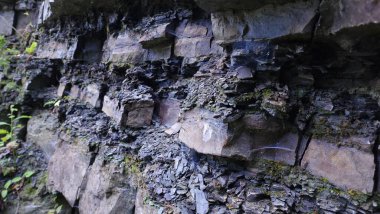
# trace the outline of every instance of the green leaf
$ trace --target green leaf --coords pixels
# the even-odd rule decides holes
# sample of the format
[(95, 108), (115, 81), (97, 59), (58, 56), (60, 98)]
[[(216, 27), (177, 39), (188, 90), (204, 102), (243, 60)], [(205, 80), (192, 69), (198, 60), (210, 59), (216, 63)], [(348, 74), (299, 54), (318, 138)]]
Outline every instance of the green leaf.
[(7, 135), (1, 138), (1, 141), (6, 142), (8, 141), (13, 137), (9, 134), (7, 134)]
[(1, 193), (2, 198), (5, 199), (7, 197), (8, 193), (8, 191), (6, 190), (2, 190)]
[(61, 102), (61, 100), (58, 100), (54, 105), (54, 107), (59, 107)]
[(25, 52), (30, 55), (33, 55), (35, 52), (37, 48), (38, 44), (37, 42), (32, 42), (32, 44), (27, 48), (26, 48)]
[(12, 185), (12, 181), (10, 180), (9, 180), (5, 183), (4, 188), (7, 189)]
[(23, 115), (18, 117), (14, 120), (27, 119), (33, 118), (31, 116)]
[(22, 180), (22, 177), (18, 177), (20, 176), (16, 177), (12, 179), (12, 183), (17, 183)]
[(10, 124), (5, 122), (0, 122), (0, 126), (10, 126)]
[(44, 104), (44, 107), (51, 106), (51, 105), (55, 105), (56, 101), (57, 100), (51, 100), (47, 102)]
[(60, 214), (58, 213), (60, 213), (62, 209), (62, 205), (60, 205), (60, 206), (56, 208), (56, 213)]
[(23, 177), (28, 178), (32, 176), (32, 174), (33, 176), (35, 172), (30, 170), (27, 170), (23, 175)]
[(4, 129), (0, 129), (0, 135), (4, 135), (9, 133), (9, 131)]

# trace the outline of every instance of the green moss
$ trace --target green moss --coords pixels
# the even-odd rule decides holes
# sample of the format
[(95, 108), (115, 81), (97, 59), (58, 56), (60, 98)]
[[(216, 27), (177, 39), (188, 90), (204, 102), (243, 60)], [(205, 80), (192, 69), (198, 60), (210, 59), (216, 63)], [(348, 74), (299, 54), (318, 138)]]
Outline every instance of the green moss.
[(257, 93), (251, 92), (253, 93), (246, 93), (241, 95), (236, 98), (236, 102), (241, 103), (247, 103), (254, 102), (257, 98)]
[(365, 194), (355, 190), (351, 190), (351, 189), (347, 191), (348, 195), (352, 198), (351, 199), (358, 201), (360, 203), (366, 203), (364, 202), (368, 201), (369, 196)]
[(8, 81), (4, 87), (4, 90), (7, 91), (20, 91), (21, 89), (21, 87), (14, 82), (12, 81), (9, 82)]
[(262, 95), (264, 99), (269, 99), (274, 93), (271, 89), (265, 88), (267, 89), (262, 90)]

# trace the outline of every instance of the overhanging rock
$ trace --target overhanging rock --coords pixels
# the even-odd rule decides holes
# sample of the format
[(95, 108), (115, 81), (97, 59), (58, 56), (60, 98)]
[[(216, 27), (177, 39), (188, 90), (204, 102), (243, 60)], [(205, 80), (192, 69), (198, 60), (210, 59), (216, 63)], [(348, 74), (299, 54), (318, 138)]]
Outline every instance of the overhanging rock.
[(246, 160), (251, 160), (257, 157), (261, 157), (266, 159), (280, 161), (291, 165), (295, 164), (296, 150), (298, 143), (298, 135), (296, 131), (292, 131), (289, 127), (284, 127), (282, 122), (273, 118), (269, 118), (262, 114), (248, 115), (232, 123), (226, 123), (219, 119), (212, 117), (215, 115), (207, 110), (197, 108), (185, 113), (181, 128), (179, 135), (179, 139), (188, 146), (203, 154), (209, 154), (218, 156), (229, 157)]

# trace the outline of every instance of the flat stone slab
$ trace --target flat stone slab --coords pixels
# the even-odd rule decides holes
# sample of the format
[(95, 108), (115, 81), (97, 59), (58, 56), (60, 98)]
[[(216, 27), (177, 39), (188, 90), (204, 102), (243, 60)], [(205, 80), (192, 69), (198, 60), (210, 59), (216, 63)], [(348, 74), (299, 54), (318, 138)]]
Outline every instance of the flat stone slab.
[(330, 182), (344, 189), (352, 189), (368, 193), (372, 192), (374, 185), (375, 166), (373, 154), (352, 148), (346, 147), (339, 147), (326, 141), (312, 139), (302, 160), (302, 166), (313, 174), (327, 178)]
[(7, 36), (12, 35), (13, 28), (12, 28), (14, 21), (15, 16), (15, 12), (12, 10), (7, 10), (3, 11), (0, 11), (0, 35), (2, 35)]
[(52, 112), (48, 111), (40, 111), (33, 114), (31, 119), (28, 121), (27, 128), (27, 134), (26, 139), (27, 141), (37, 145), (40, 147), (48, 159), (53, 155), (58, 143), (58, 138), (55, 132), (58, 126), (58, 119)]
[(49, 162), (48, 169), (48, 186), (50, 190), (55, 191), (61, 192), (70, 205), (73, 207), (79, 195), (80, 190), (85, 181), (86, 174), (91, 161), (92, 154), (89, 150), (87, 145), (83, 143), (78, 139), (77, 139), (72, 142), (60, 142)]
[(86, 187), (80, 199), (79, 206), (79, 212), (86, 214), (120, 213), (133, 214), (136, 196), (136, 188), (127, 184), (126, 185), (128, 178), (123, 174), (123, 170), (120, 165), (112, 162), (104, 164), (105, 161), (103, 152), (97, 156), (97, 157), (89, 172)]
[(150, 95), (146, 95), (140, 94), (139, 97), (122, 99), (116, 98), (118, 97), (111, 98), (111, 96), (107, 95), (104, 98), (102, 110), (105, 114), (115, 120), (118, 125), (138, 128), (139, 127), (149, 126), (152, 120), (154, 108), (154, 102)]

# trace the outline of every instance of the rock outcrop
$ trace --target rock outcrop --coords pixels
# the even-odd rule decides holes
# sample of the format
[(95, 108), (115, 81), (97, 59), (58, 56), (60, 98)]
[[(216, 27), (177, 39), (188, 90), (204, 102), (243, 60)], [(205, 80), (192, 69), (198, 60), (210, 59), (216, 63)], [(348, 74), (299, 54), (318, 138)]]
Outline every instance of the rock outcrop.
[[(64, 212), (95, 213), (266, 213), (374, 213), (380, 211), (379, 202), (380, 77), (379, 68), (380, 2), (373, 0), (352, 0), (330, 1), (308, 0), (155, 0), (151, 1), (24, 0), (0, 2), (0, 34), (6, 36), (4, 48), (19, 48), (21, 53), (3, 56), (0, 49), (0, 73), (0, 118), (6, 117), (10, 105), (15, 104), (22, 115), (32, 115), (25, 128), (20, 124), (14, 129), (19, 140), (14, 139), (5, 147), (0, 149), (0, 173), (13, 172), (0, 180), (3, 187), (11, 175), (21, 177), (22, 185), (7, 189), (10, 199), (17, 199), (24, 184), (40, 198), (46, 198), (41, 210), (56, 210), (61, 206), (53, 205), (52, 196), (41, 190), (46, 187), (52, 193), (58, 193)], [(36, 156), (41, 165), (31, 181), (25, 178), (21, 172), (36, 164), (23, 157), (16, 157), (15, 162), (21, 166), (16, 170), (9, 166), (16, 152), (33, 155), (25, 151), (30, 148), (14, 144), (24, 139), (26, 144), (39, 149)], [(36, 202), (21, 203), (20, 211), (28, 210)], [(20, 208), (9, 202), (8, 212)], [(34, 191), (36, 181), (42, 182), (38, 191)], [(5, 200), (0, 200), (0, 210), (4, 209)]]

